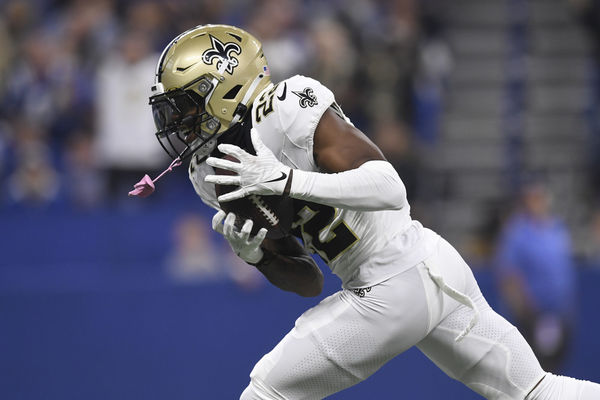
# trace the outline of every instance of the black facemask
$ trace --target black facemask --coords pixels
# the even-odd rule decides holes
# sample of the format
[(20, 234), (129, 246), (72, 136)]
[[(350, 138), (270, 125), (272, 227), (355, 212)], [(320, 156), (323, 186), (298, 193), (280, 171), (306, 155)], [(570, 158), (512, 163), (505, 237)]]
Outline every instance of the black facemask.
[[(199, 81), (195, 81), (182, 88), (173, 90), (150, 97), (149, 102), (151, 106), (155, 125), (157, 130), (156, 136), (163, 148), (171, 158), (185, 159), (204, 146), (209, 153), (216, 144), (216, 135), (221, 126), (219, 120), (206, 112), (204, 108), (204, 98), (193, 90), (189, 89), (192, 85), (197, 85)], [(200, 84), (208, 82), (205, 79)]]

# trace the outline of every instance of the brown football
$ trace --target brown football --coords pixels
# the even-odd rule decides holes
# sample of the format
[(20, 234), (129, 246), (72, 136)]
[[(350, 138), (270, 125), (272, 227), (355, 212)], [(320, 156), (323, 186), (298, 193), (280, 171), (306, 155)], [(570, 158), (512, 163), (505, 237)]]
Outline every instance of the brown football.
[[(252, 235), (256, 234), (263, 227), (268, 229), (267, 238), (274, 239), (281, 238), (289, 234), (291, 227), (293, 216), (293, 201), (289, 196), (273, 195), (264, 196), (260, 195), (250, 195), (243, 198), (226, 202), (219, 202), (221, 209), (227, 213), (233, 212), (236, 216), (236, 226), (240, 229), (247, 218), (253, 221)], [(217, 197), (223, 194), (231, 192), (239, 188), (237, 185), (220, 185), (216, 184), (215, 189)], [(236, 175), (231, 171), (219, 168), (215, 168), (216, 174), (223, 175)], [(225, 154), (222, 158), (228, 160), (239, 162), (233, 157)]]

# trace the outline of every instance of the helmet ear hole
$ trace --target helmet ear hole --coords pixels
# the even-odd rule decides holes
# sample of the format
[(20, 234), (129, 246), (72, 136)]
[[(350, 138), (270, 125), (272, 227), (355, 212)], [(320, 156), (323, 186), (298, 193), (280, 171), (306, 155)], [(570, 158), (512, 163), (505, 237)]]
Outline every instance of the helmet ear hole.
[(242, 85), (236, 85), (226, 93), (223, 97), (223, 99), (228, 100), (235, 99), (235, 98), (241, 89), (242, 87)]

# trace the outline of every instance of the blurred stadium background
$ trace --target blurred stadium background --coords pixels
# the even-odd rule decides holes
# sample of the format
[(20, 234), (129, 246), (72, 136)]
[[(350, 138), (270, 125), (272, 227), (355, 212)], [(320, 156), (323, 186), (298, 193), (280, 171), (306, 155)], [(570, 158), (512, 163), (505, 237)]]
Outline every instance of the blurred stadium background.
[[(600, 182), (600, 80), (598, 62), (600, 7), (599, 0), (302, 0), (164, 0), (2, 0), (0, 10), (0, 399), (232, 399), (246, 386), (252, 365), (289, 330), (297, 316), (320, 299), (302, 299), (274, 288), (231, 256), (229, 249), (208, 227), (212, 212), (197, 199), (183, 169), (160, 181), (157, 193), (145, 200), (127, 198), (127, 192), (146, 170), (157, 171), (168, 164), (155, 138), (147, 99), (158, 54), (173, 36), (200, 23), (225, 23), (243, 26), (262, 40), (275, 81), (297, 73), (313, 76), (329, 86), (352, 121), (379, 144), (407, 184), (415, 218), (444, 235), (470, 262), (490, 303), (503, 310), (493, 260), (502, 226), (514, 208), (522, 182), (541, 178), (553, 195), (552, 212), (568, 224), (576, 275), (574, 330), (561, 372), (600, 382), (600, 317), (600, 215), (598, 186)], [(416, 350), (410, 350), (362, 384), (332, 398), (341, 399), (430, 398), (475, 399), (475, 395), (442, 374)], [(324, 296), (338, 289), (339, 281), (328, 273)]]

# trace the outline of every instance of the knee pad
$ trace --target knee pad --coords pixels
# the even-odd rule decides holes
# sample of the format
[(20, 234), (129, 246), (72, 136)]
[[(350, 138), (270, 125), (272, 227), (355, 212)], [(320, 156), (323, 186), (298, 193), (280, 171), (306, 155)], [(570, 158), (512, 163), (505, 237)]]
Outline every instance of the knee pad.
[(523, 398), (534, 385), (543, 376), (543, 372), (532, 351), (516, 328), (512, 328), (497, 339), (480, 360), (465, 371), (461, 379), (467, 386), (489, 399)]
[(516, 328), (488, 307), (482, 307), (480, 321), (462, 341), (455, 342), (455, 337), (463, 328), (470, 315), (470, 311), (465, 307), (459, 307), (434, 329), (418, 347), (449, 376), (461, 382), (487, 399), (501, 400), (508, 399), (523, 399), (545, 374), (528, 344)]

